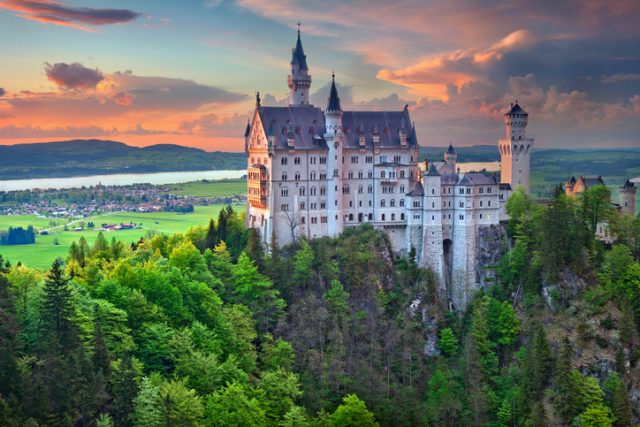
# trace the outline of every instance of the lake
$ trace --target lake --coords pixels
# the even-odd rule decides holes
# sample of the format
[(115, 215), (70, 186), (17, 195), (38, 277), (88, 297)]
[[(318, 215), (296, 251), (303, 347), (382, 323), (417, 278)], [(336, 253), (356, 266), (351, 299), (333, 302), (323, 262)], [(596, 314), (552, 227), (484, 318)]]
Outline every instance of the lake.
[[(246, 170), (217, 170), (211, 171), (166, 172), (156, 173), (122, 174), (94, 175), (90, 176), (59, 178), (46, 178), (11, 180), (0, 180), (0, 191), (17, 191), (37, 189), (61, 189), (96, 186), (100, 184), (109, 186), (116, 185), (129, 185), (138, 183), (165, 184), (181, 183), (204, 180), (238, 179), (246, 175)], [(498, 171), (501, 163), (497, 162), (469, 162), (457, 164), (461, 173), (485, 169), (489, 171)]]
[(97, 175), (77, 177), (57, 178), (21, 179), (17, 180), (0, 180), (0, 191), (16, 191), (36, 189), (61, 189), (96, 186), (100, 184), (110, 186), (117, 185), (119, 186), (139, 183), (164, 184), (182, 183), (206, 179), (207, 180), (238, 179), (246, 175), (246, 170), (216, 170), (211, 171), (166, 172), (156, 173), (122, 174)]

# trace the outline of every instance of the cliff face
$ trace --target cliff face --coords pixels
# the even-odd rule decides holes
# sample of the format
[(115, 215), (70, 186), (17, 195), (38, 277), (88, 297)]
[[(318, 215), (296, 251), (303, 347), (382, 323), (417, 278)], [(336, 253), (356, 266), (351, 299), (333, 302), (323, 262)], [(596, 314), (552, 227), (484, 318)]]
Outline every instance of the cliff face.
[(501, 225), (484, 226), (479, 228), (476, 243), (477, 260), (476, 277), (481, 289), (485, 289), (495, 283), (497, 279), (496, 274), (496, 268), (501, 258), (507, 251), (510, 245), (505, 228)]

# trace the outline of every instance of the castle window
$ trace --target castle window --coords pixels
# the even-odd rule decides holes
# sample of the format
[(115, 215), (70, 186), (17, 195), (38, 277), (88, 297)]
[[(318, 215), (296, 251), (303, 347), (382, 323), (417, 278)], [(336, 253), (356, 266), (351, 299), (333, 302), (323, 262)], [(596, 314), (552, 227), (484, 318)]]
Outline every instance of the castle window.
[(373, 158), (375, 157), (371, 156), (366, 156), (365, 158), (365, 162), (368, 163), (373, 163)]
[(326, 180), (327, 176), (328, 175), (324, 172), (321, 172), (320, 175), (320, 180)]
[(349, 214), (349, 221), (353, 221), (353, 214)]
[(405, 205), (404, 199), (400, 199), (399, 204), (401, 207), (404, 207)]
[(310, 203), (310, 206), (311, 210), (317, 210), (317, 203)]
[(314, 171), (310, 172), (310, 180), (316, 180), (316, 173), (317, 172)]
[(368, 202), (368, 206), (371, 207), (372, 207), (372, 202), (370, 199)]
[(363, 178), (363, 173), (364, 172), (360, 171), (358, 173), (358, 178), (361, 179)]
[(483, 214), (481, 212), (479, 215), (480, 220), (481, 219), (483, 218)]
[(462, 220), (464, 220), (464, 215), (459, 215), (459, 219)]
[(289, 210), (289, 205), (287, 204), (282, 204), (281, 206), (281, 210), (285, 212)]
[(339, 172), (338, 169), (334, 169), (333, 174), (334, 177), (338, 177), (339, 176)]
[(303, 215), (301, 218), (301, 224), (305, 224), (305, 219), (306, 219)]
[(405, 219), (405, 214), (403, 213), (401, 213), (400, 218), (403, 222)]
[(471, 194), (472, 192), (472, 188), (467, 188), (466, 190), (466, 194)]
[(326, 202), (324, 201), (323, 200), (320, 204), (321, 209), (326, 209)]
[(344, 185), (342, 189), (342, 194), (349, 194), (350, 192), (350, 190), (348, 185)]
[(395, 215), (393, 212), (391, 215), (391, 220), (394, 221), (395, 219)]
[(299, 181), (301, 176), (300, 177), (300, 173), (298, 172), (296, 172), (294, 177), (295, 179), (295, 181)]
[(314, 186), (313, 185), (310, 189), (310, 194), (311, 196), (315, 196), (316, 194), (316, 187)]
[(300, 187), (299, 194), (300, 192), (300, 196), (305, 196), (306, 192), (306, 190), (304, 186), (302, 187)]
[(405, 193), (405, 187), (404, 185), (400, 185), (399, 189), (400, 193), (401, 194)]
[(300, 165), (301, 161), (300, 157), (295, 157), (294, 162), (295, 165)]
[(316, 158), (317, 157), (314, 156), (310, 157), (310, 164), (316, 164)]
[(390, 202), (390, 207), (395, 207), (395, 199), (391, 199)]
[(351, 163), (353, 164), (357, 164), (358, 162), (358, 158), (359, 160), (358, 156), (351, 156)]
[(311, 223), (313, 224), (317, 224), (317, 217), (311, 217)]
[(381, 216), (381, 220), (384, 221), (385, 221), (385, 216), (384, 212)]
[(460, 188), (459, 190), (459, 194), (463, 195), (464, 193), (464, 188)]
[(320, 189), (320, 195), (326, 195), (326, 188), (325, 186), (321, 186)]
[(306, 206), (305, 202), (300, 202), (300, 210), (305, 210)]
[(435, 219), (435, 217), (433, 214), (432, 216), (432, 221), (436, 220)]
[(413, 207), (420, 207), (420, 200), (414, 200), (413, 203)]
[(362, 202), (360, 199), (358, 203), (360, 208), (361, 206), (362, 208)]
[(287, 157), (283, 157), (282, 159), (281, 157), (281, 165), (287, 165), (288, 161), (288, 158)]
[(288, 178), (286, 173), (283, 173), (282, 176), (282, 181), (287, 181), (287, 177)]
[(489, 199), (488, 204), (489, 208), (491, 206), (491, 202)]
[(380, 175), (382, 179), (384, 179), (386, 175), (384, 170), (382, 170)]
[(319, 158), (319, 163), (322, 164), (326, 164), (326, 160), (327, 160), (326, 156), (323, 156)]
[(288, 189), (287, 187), (283, 187), (282, 189), (281, 187), (281, 196), (284, 197), (288, 197)]
[(462, 208), (464, 208), (464, 202), (460, 201), (459, 203), (459, 207)]
[(403, 170), (401, 171), (400, 172), (400, 178), (403, 179), (405, 178), (405, 171)]
[(487, 187), (487, 193), (491, 193), (492, 192), (492, 188), (491, 187)]
[(435, 202), (432, 202), (432, 208), (435, 208)]
[(380, 204), (381, 207), (386, 207), (386, 201), (385, 199), (381, 199)]
[(431, 193), (432, 191), (432, 195), (436, 194), (435, 193), (435, 189), (433, 187)]
[(328, 217), (326, 216), (322, 216), (321, 219), (321, 223), (327, 223), (328, 221)]
[(363, 187), (364, 186), (360, 185), (358, 187), (358, 194), (362, 194), (363, 192)]
[(483, 194), (484, 190), (484, 189), (483, 187), (479, 187), (478, 192), (480, 193), (478, 194)]
[(372, 185), (368, 185), (368, 193), (373, 193), (373, 189)]
[(350, 171), (348, 173), (348, 179), (353, 179), (353, 173), (354, 172)]
[(373, 178), (373, 171), (368, 171), (368, 177), (369, 179)]
[(368, 220), (371, 221), (373, 220), (373, 216), (372, 213), (369, 213), (368, 216)]
[(480, 201), (480, 207), (484, 206), (483, 205), (483, 201), (481, 199)]
[(353, 201), (350, 200), (349, 203), (349, 207), (353, 207)]

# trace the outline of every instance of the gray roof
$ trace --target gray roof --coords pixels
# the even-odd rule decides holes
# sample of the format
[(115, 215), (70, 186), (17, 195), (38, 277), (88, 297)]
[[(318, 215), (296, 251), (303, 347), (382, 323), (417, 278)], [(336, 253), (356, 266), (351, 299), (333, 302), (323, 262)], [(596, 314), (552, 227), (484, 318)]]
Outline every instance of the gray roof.
[(456, 153), (455, 152), (455, 150), (452, 144), (450, 143), (449, 147), (448, 148), (447, 153), (452, 154)]
[(250, 131), (251, 129), (250, 124), (251, 123), (247, 122), (247, 126), (246, 127), (244, 136), (247, 137), (250, 135)]
[(519, 105), (517, 101), (513, 104), (511, 104), (510, 110), (504, 115), (510, 115), (519, 114), (528, 115), (528, 113), (522, 109)]
[[(288, 149), (287, 140), (288, 136), (295, 138), (295, 149), (319, 149), (326, 148), (326, 142), (323, 137), (325, 132), (324, 126), (325, 122), (324, 114), (321, 109), (312, 106), (296, 107), (270, 107), (260, 106), (258, 110), (266, 135), (274, 137), (274, 149)], [(361, 112), (349, 111), (344, 111), (342, 120), (345, 139), (344, 148), (349, 149), (359, 149), (359, 138), (362, 134), (365, 139), (365, 148), (373, 149), (373, 136), (377, 133), (380, 138), (380, 148), (401, 147), (400, 132), (403, 129), (407, 137), (407, 145), (412, 147), (415, 143), (410, 135), (416, 136), (411, 127), (411, 122), (408, 110), (390, 112), (368, 111)]]
[(343, 114), (343, 129), (345, 136), (345, 148), (358, 148), (360, 135), (365, 136), (365, 144), (367, 148), (373, 148), (373, 136), (375, 133), (379, 134), (380, 140), (380, 147), (397, 147), (401, 145), (400, 136), (400, 130), (404, 128), (407, 138), (407, 145), (415, 145), (418, 141), (413, 141), (415, 134), (412, 129), (411, 120), (408, 110), (390, 112), (378, 111), (345, 111)]
[(452, 174), (445, 174), (441, 175), (441, 184), (446, 185), (455, 185), (458, 181), (458, 174), (454, 173)]
[(586, 177), (580, 176), (580, 178), (579, 179), (583, 181), (585, 187), (588, 188), (599, 185), (605, 185), (605, 184), (601, 176), (595, 177)]
[(415, 185), (413, 190), (406, 195), (416, 197), (424, 196), (424, 189), (421, 183), (418, 180)]
[(287, 138), (290, 137), (294, 138), (295, 149), (327, 149), (326, 142), (323, 137), (325, 131), (324, 126), (325, 122), (323, 112), (317, 107), (258, 107), (259, 115), (267, 136), (274, 136), (274, 149), (289, 149)]
[(623, 188), (631, 188), (635, 186), (634, 182), (631, 182), (631, 181), (627, 179), (625, 183), (623, 184)]
[(487, 176), (481, 173), (465, 173), (460, 181), (457, 185), (472, 185), (470, 186), (479, 185), (493, 185), (497, 184), (495, 176)]

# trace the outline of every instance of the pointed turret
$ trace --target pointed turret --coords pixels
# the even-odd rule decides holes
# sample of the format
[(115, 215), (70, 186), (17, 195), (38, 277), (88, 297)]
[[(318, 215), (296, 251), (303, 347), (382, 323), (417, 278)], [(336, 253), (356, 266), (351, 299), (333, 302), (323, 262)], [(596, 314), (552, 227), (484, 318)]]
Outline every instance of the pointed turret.
[(248, 138), (250, 134), (251, 128), (249, 120), (247, 120), (247, 123), (244, 136), (246, 138)]
[(306, 59), (302, 45), (300, 34), (300, 28), (298, 23), (298, 35), (296, 45), (292, 50), (291, 69), (290, 67), (291, 72), (288, 77), (288, 86), (290, 90), (289, 101), (290, 106), (306, 106), (310, 105), (309, 94), (311, 80)]
[(338, 96), (337, 89), (335, 83), (335, 75), (336, 74), (332, 73), (332, 82), (330, 91), (330, 95), (328, 99), (328, 103), (327, 105), (326, 112), (335, 112), (342, 111), (340, 103), (340, 99)]
[(413, 124), (410, 136), (410, 144), (413, 145), (417, 145), (417, 137), (416, 133), (415, 124)]
[(452, 153), (454, 154), (456, 153), (454, 148), (452, 144), (451, 142), (448, 148), (447, 153), (452, 154)]

